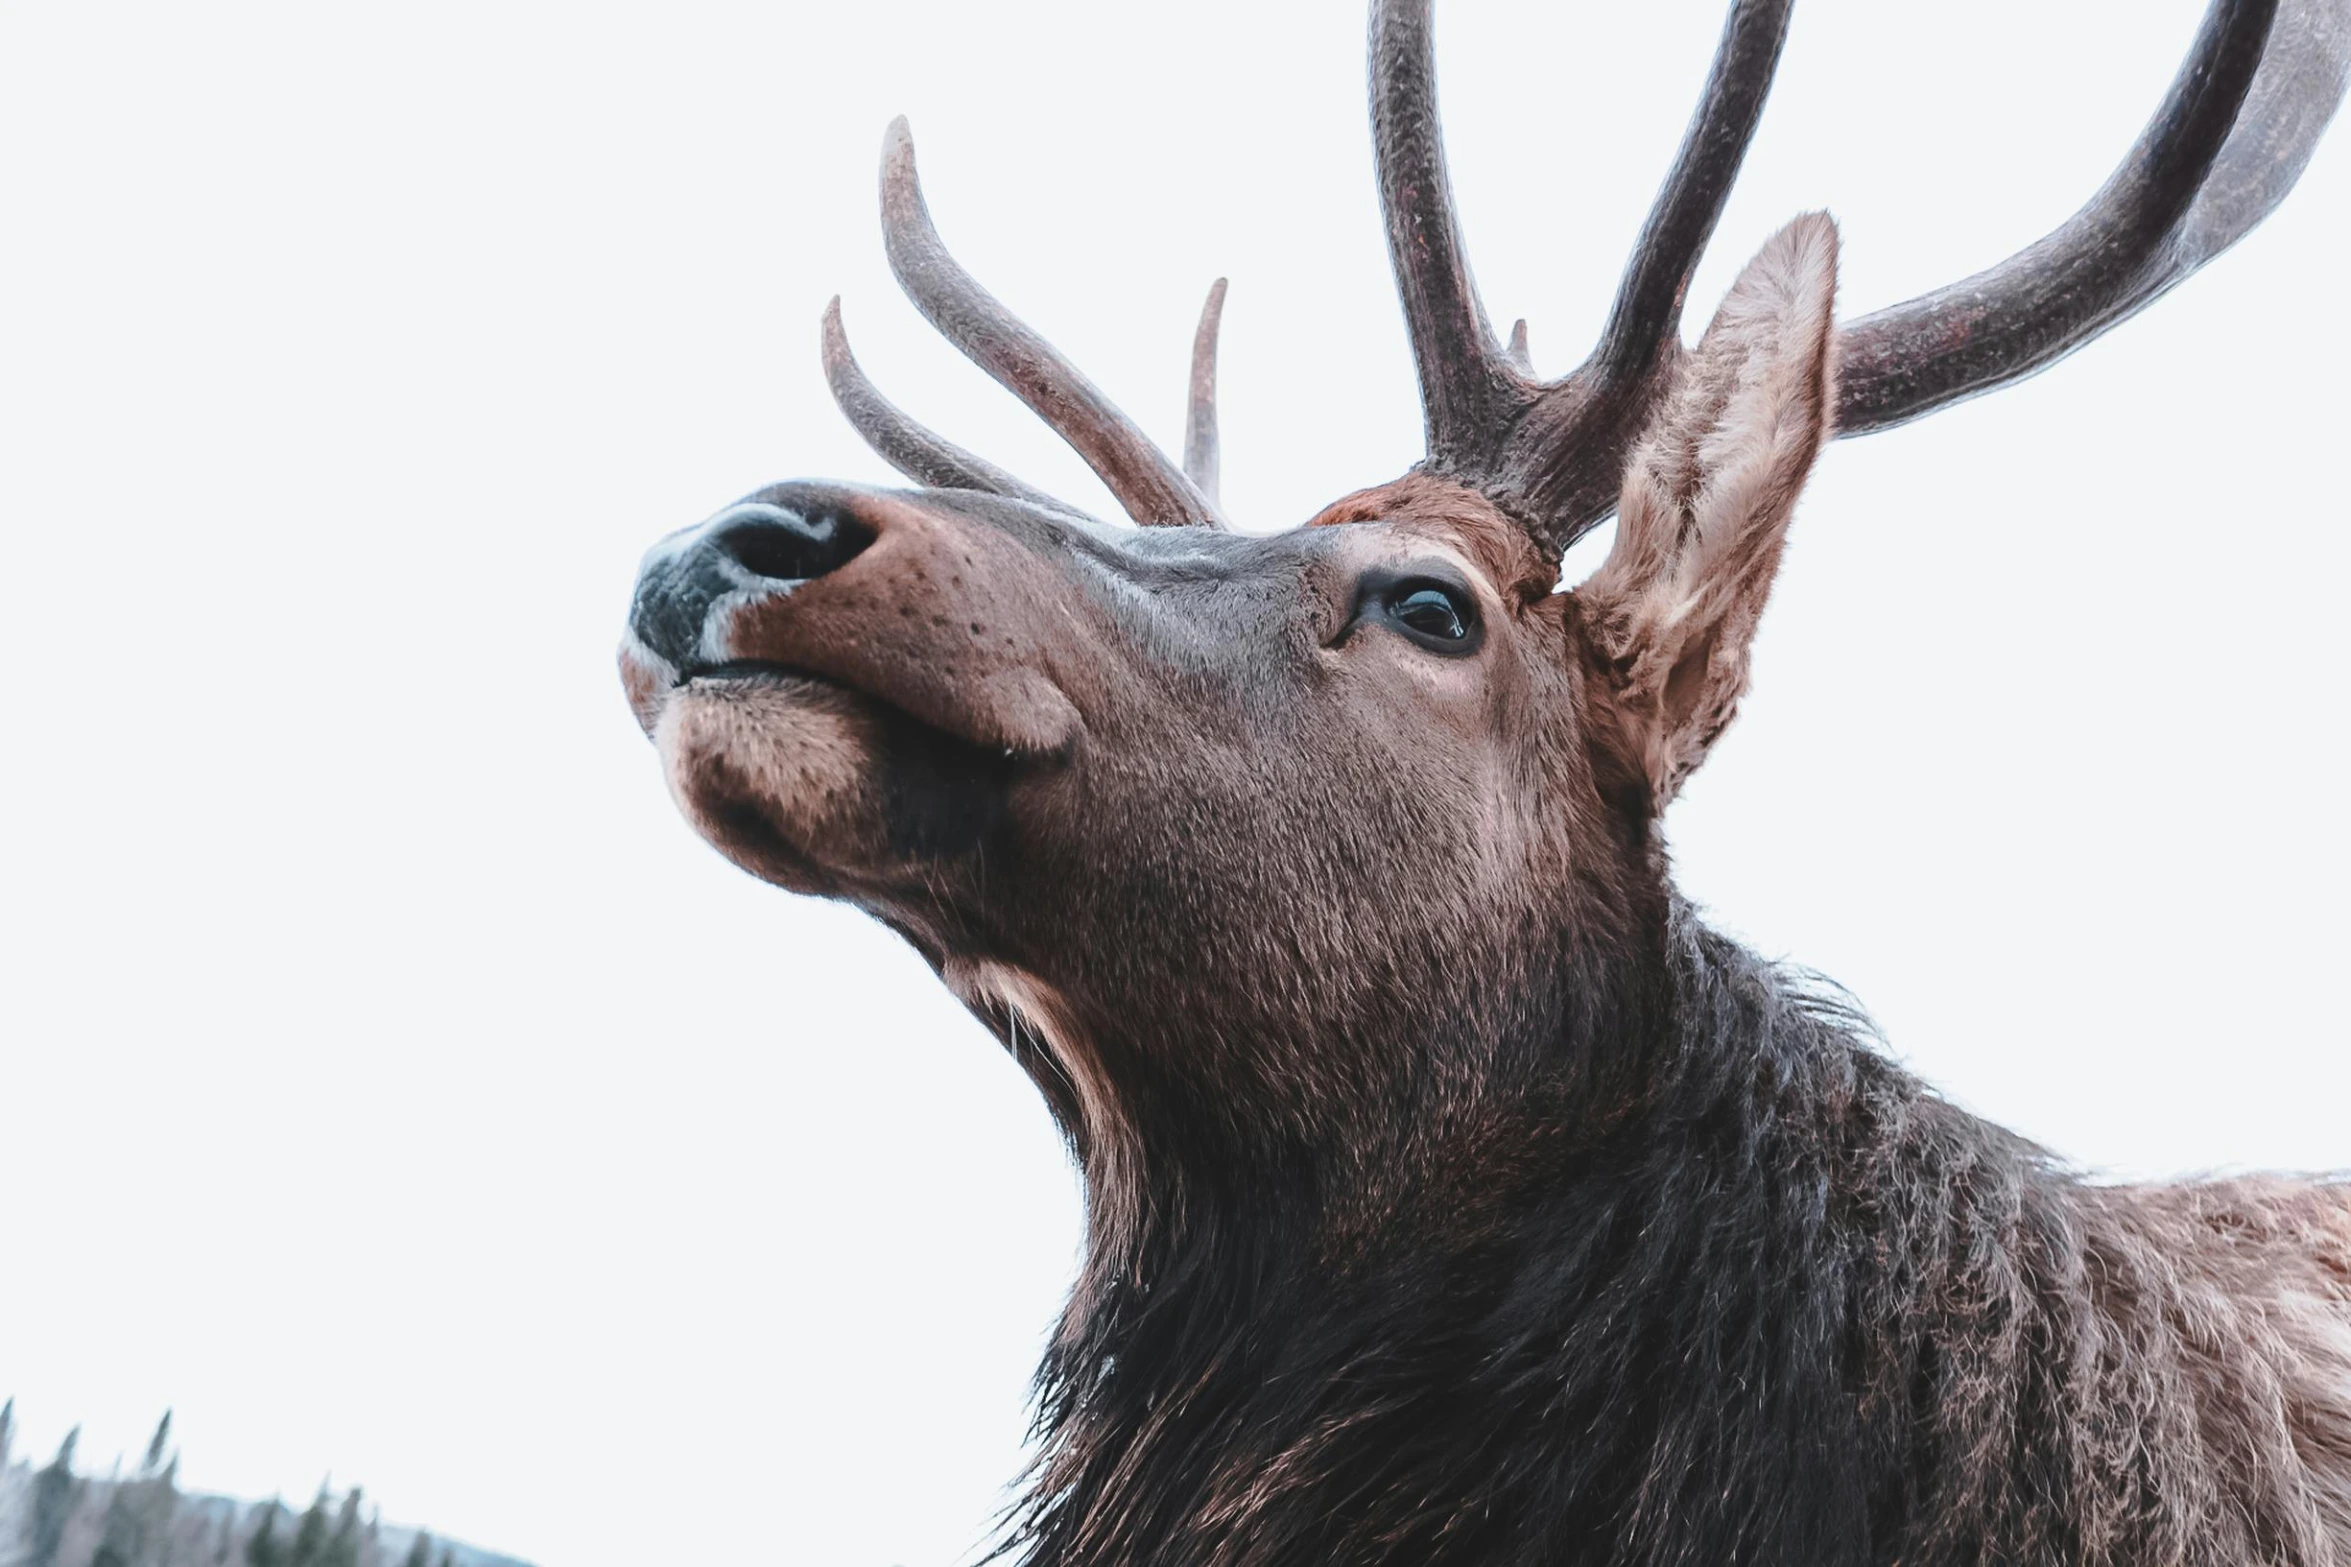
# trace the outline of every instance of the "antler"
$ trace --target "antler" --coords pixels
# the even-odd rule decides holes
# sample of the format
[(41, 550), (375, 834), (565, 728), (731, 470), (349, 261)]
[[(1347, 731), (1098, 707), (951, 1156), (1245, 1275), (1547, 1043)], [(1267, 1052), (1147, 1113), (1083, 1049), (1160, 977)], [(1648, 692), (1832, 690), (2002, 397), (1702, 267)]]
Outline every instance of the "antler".
[(828, 304), (823, 323), (823, 358), (828, 384), (843, 415), (877, 453), (900, 472), (926, 486), (977, 490), (1058, 507), (1059, 502), (917, 423), (880, 393), (853, 356), (842, 325), (839, 296)]
[[(995, 299), (950, 256), (935, 230), (921, 192), (908, 123), (900, 117), (886, 134), (882, 178), (884, 242), (893, 273), (910, 299), (940, 333), (1031, 408), (1084, 458), (1132, 518), (1145, 525), (1222, 526), (1214, 505), (1086, 376)], [(885, 460), (919, 482), (978, 489), (1057, 506), (1061, 505), (919, 425), (881, 396), (855, 363), (840, 327), (836, 302), (826, 321), (826, 365), (836, 402), (854, 427)]]
[[(1522, 321), (1499, 347), (1471, 279), (1447, 181), (1435, 96), (1431, 0), (1371, 0), (1371, 103), (1383, 216), (1422, 393), (1429, 468), (1480, 489), (1551, 550), (1562, 550), (1612, 511), (1625, 455), (1679, 371), (1681, 306), (1763, 110), (1794, 0), (1735, 0), (1702, 99), (1640, 235), (1598, 345), (1580, 368), (1552, 383), (1534, 378)], [(2057, 230), (1986, 272), (1854, 322), (1837, 335), (1840, 436), (1882, 429), (2035, 372), (2141, 309), (2258, 224), (2294, 184), (2351, 81), (2351, 0), (2213, 0), (2184, 68), (2131, 154), (2091, 201)], [(1195, 338), (1184, 467), (1171, 463), (1088, 379), (985, 291), (946, 253), (924, 205), (904, 120), (889, 129), (882, 182), (886, 248), (901, 287), (941, 332), (1061, 433), (1140, 523), (1218, 526), (1215, 344), (1225, 284), (1212, 288)], [(849, 352), (835, 305), (826, 318), (826, 373), (845, 415), (885, 459), (915, 479), (1055, 504), (1039, 492), (917, 425), (873, 388)]]
[(1468, 269), (1447, 182), (1435, 97), (1430, 0), (1373, 0), (1370, 43), (1375, 150), (1390, 248), (1421, 380), (1430, 467), (1472, 483), (1514, 514), (1548, 547), (1561, 550), (1612, 509), (1624, 452), (1671, 373), (1683, 294), (1717, 221), (1769, 90), (1794, 0), (1740, 0), (1732, 6), (1702, 101), (1637, 243), (1599, 347), (1580, 369), (1548, 385), (1532, 379), (1519, 329), (1507, 351), (1497, 350)]
[(1765, 105), (1783, 47), (1793, 0), (1746, 0), (1731, 7), (1701, 102), (1640, 235), (1591, 366), (1604, 381), (1621, 384), (1646, 374), (1678, 327), (1687, 285), (1713, 233)]
[(2274, 207), (2296, 180), (2343, 95), (2351, 63), (2351, 5), (2344, 0), (2215, 0), (2182, 70), (2146, 130), (2107, 184), (2064, 225), (1999, 265), (1949, 287), (1862, 318), (1840, 333), (1839, 434), (1856, 434), (1888, 427), (2036, 372), (2146, 306), (2245, 233)]
[(1185, 474), (1212, 506), (1220, 504), (1219, 440), (1216, 407), (1216, 360), (1221, 317), (1228, 281), (1221, 277), (1214, 282), (1204, 304), (1195, 336), (1189, 386), (1184, 463)]
[(1430, 0), (1374, 0), (1370, 28), (1370, 86), (1375, 154), (1387, 237), (1419, 380), (1431, 465), (1446, 467), (1484, 457), (1495, 432), (1524, 410), (1530, 387), (1502, 359), (1467, 265), (1449, 186), (1436, 106)]
[[(1371, 61), (1375, 147), (1391, 252), (1421, 382), (1430, 468), (1482, 490), (1549, 548), (1562, 550), (1612, 511), (1624, 455), (1677, 370), (1681, 303), (1759, 118), (1785, 36), (1792, 0), (1740, 0), (1732, 5), (1704, 96), (1635, 248), (1599, 345), (1579, 369), (1550, 384), (1533, 380), (1520, 329), (1498, 350), (1471, 281), (1447, 185), (1435, 101), (1429, 0), (1372, 0)], [(2032, 373), (2126, 318), (2232, 243), (2272, 209), (2299, 175), (2351, 77), (2351, 0), (2215, 0), (2180, 77), (2126, 162), (2082, 211), (2045, 239), (1976, 277), (1860, 320), (1839, 334), (1839, 435), (1877, 430)]]

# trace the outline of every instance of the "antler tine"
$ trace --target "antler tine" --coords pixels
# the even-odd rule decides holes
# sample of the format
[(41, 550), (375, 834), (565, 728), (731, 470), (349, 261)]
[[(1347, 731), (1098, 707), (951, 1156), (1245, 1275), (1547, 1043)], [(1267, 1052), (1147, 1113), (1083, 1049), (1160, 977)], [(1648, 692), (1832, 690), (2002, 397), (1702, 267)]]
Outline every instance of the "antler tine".
[(2343, 94), (2351, 49), (2350, 0), (2214, 0), (2186, 63), (2153, 120), (2116, 173), (2080, 211), (2040, 241), (1975, 277), (1855, 321), (1840, 333), (1838, 434), (1849, 435), (1884, 428), (2033, 373), (2141, 309), (2259, 221), (2290, 187)]
[(898, 282), (925, 317), (966, 355), (1030, 407), (1077, 451), (1134, 519), (1145, 525), (1219, 526), (1215, 511), (1197, 489), (1087, 377), (1003, 306), (949, 255), (932, 224), (921, 192), (908, 125), (902, 117), (892, 123), (886, 138), (881, 185), (886, 252)]
[(1532, 379), (1534, 375), (1528, 333), (1528, 321), (1523, 317), (1515, 320), (1506, 347), (1506, 355), (1513, 367), (1523, 376)]
[(1721, 212), (1758, 120), (1783, 46), (1793, 0), (1733, 0), (1704, 95), (1642, 231), (1599, 345), (1581, 368), (1560, 382), (1536, 382), (1521, 322), (1506, 349), (1497, 350), (1465, 262), (1447, 183), (1435, 105), (1429, 0), (1372, 0), (1371, 59), (1374, 132), (1389, 240), (1421, 381), (1431, 467), (1469, 480), (1518, 519), (1545, 549), (1562, 550), (1612, 510), (1625, 451), (1667, 384), (1683, 292)]
[(823, 359), (827, 381), (837, 406), (867, 444), (896, 470), (926, 486), (985, 491), (1065, 510), (1067, 506), (920, 425), (885, 397), (867, 376), (852, 354), (842, 323), (839, 296), (829, 303), (823, 321)]
[[(1375, 143), (1390, 247), (1421, 381), (1431, 469), (1475, 485), (1549, 550), (1563, 550), (1613, 511), (1625, 454), (1673, 380), (1682, 297), (1743, 160), (1784, 44), (1792, 0), (1733, 0), (1704, 97), (1639, 240), (1599, 346), (1582, 367), (1559, 382), (1537, 383), (1526, 368), (1522, 334), (1498, 351), (1471, 281), (1449, 197), (1434, 100), (1430, 0), (1372, 0), (1371, 57)], [(2089, 204), (2051, 235), (1988, 272), (1852, 324), (1838, 335), (1839, 435), (1882, 428), (2035, 371), (2142, 307), (2257, 223), (2293, 184), (2351, 80), (2351, 0), (2214, 0), (2186, 66), (2132, 154)]]
[(1441, 468), (1477, 461), (1530, 396), (1499, 353), (1466, 262), (1447, 179), (1436, 106), (1430, 0), (1373, 0), (1370, 31), (1370, 74), (1375, 153), (1386, 232), (1420, 382), (1430, 461)]
[(2284, 0), (2272, 25), (2262, 63), (2211, 172), (2177, 231), (2171, 258), (2178, 268), (2173, 283), (2223, 250), (2267, 216), (2298, 180), (2351, 83), (2351, 0)]
[(1216, 406), (1216, 367), (1221, 315), (1228, 286), (1226, 278), (1219, 278), (1212, 284), (1199, 318), (1192, 353), (1184, 455), (1184, 473), (1212, 506), (1220, 505), (1219, 437)]
[(1675, 338), (1685, 290), (1716, 225), (1764, 107), (1785, 41), (1793, 0), (1739, 0), (1730, 9), (1701, 102), (1642, 230), (1590, 367), (1603, 385), (1620, 384), (1649, 372), (1661, 347)]

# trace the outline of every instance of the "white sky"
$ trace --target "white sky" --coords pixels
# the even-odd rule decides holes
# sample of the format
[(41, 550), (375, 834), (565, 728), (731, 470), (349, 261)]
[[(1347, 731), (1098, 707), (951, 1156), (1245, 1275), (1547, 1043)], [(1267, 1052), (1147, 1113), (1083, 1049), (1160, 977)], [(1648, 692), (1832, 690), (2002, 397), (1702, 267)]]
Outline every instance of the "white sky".
[[(817, 319), (835, 290), (869, 369), (919, 417), (1040, 483), (1101, 496), (1044, 428), (929, 334), (885, 274), (872, 183), (887, 118), (911, 114), (938, 223), (966, 263), (1172, 445), (1192, 319), (1208, 280), (1227, 272), (1225, 494), (1247, 525), (1282, 526), (1418, 457), (1418, 413), (1371, 190), (1357, 3), (693, 5), (15, 3), (0, 12), (0, 511), (12, 587), (0, 634), (13, 680), (0, 879), (0, 1377), (41, 1453), (76, 1419), (101, 1465), (176, 1405), (190, 1484), (258, 1496), (356, 1479), (393, 1515), (556, 1565), (740, 1559), (945, 1567), (978, 1539), (1020, 1459), (1026, 1377), (1073, 1260), (1077, 1197), (1044, 1114), (1006, 1059), (879, 926), (754, 884), (689, 836), (622, 704), (610, 657), (640, 549), (770, 479), (886, 476), (831, 410), (817, 369)], [(2113, 1171), (2351, 1164), (2341, 697), (2351, 132), (2339, 133), (2271, 224), (2147, 315), (2041, 379), (1904, 431), (1831, 448), (1800, 514), (1745, 715), (1674, 816), (1685, 883), (1731, 926), (1850, 985), (1912, 1063), (1970, 1105)], [(1857, 314), (1989, 263), (2063, 218), (2104, 176), (2155, 103), (2195, 27), (2197, 0), (1979, 0), (1965, 9), (1804, 0), (1763, 132), (1692, 297), (1700, 318), (1769, 229), (1810, 205), (1845, 222), (1845, 307)], [(1581, 356), (1705, 72), (1719, 8), (1448, 0), (1440, 43), (1456, 180), (1486, 300), (1556, 374)]]

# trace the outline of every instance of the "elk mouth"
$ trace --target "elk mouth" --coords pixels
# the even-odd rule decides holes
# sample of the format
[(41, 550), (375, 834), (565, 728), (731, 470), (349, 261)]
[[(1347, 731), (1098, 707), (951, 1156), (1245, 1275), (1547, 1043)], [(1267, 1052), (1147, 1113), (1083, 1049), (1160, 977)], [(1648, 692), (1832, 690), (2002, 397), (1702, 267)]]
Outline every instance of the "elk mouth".
[(672, 683), (673, 689), (687, 686), (697, 681), (725, 681), (767, 678), (799, 678), (815, 680), (822, 678), (777, 661), (749, 659), (732, 659), (708, 664), (690, 664), (680, 670)]
[(689, 663), (677, 673), (670, 689), (675, 692), (697, 687), (709, 689), (754, 684), (787, 689), (794, 683), (842, 693), (882, 713), (894, 729), (931, 738), (926, 743), (1001, 761), (1009, 768), (1021, 764), (1042, 764), (1066, 760), (1068, 745), (1046, 750), (1007, 746), (970, 726), (920, 715), (867, 685), (792, 663), (774, 659), (737, 658), (707, 663)]
[(775, 660), (729, 660), (682, 669), (672, 688), (674, 715), (661, 727), (674, 788), (705, 836), (732, 859), (764, 878), (803, 890), (851, 895), (897, 869), (972, 853), (1000, 825), (1013, 783), (1034, 760), (927, 722), (886, 699), (835, 678)]

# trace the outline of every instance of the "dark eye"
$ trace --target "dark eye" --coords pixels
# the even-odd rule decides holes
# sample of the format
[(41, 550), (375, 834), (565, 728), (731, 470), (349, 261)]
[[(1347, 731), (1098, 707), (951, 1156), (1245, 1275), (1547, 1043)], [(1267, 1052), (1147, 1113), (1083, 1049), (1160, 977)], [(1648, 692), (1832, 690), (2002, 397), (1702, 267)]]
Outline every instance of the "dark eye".
[(1400, 582), (1387, 597), (1388, 614), (1397, 626), (1425, 645), (1445, 651), (1464, 651), (1476, 634), (1478, 622), (1475, 606), (1468, 594), (1454, 586), (1425, 579)]

